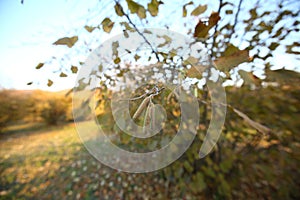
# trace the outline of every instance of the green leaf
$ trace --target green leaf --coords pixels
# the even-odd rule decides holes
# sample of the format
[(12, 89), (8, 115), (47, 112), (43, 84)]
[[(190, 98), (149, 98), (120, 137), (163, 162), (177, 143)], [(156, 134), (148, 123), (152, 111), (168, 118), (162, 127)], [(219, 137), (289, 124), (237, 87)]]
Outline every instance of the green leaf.
[(67, 77), (67, 74), (66, 74), (62, 72), (60, 73), (60, 77)]
[(183, 8), (183, 17), (186, 17), (187, 15), (187, 11), (186, 7), (189, 5), (193, 5), (193, 1), (190, 1), (190, 2), (184, 5)]
[(150, 13), (153, 17), (156, 16), (157, 16), (159, 9), (159, 5), (162, 4), (163, 4), (163, 2), (159, 2), (156, 0), (151, 0), (151, 3), (148, 3), (148, 8), (147, 8)]
[(194, 9), (191, 14), (191, 15), (196, 16), (197, 16), (203, 13), (207, 10), (207, 5), (200, 5)]
[(193, 168), (189, 162), (187, 161), (186, 160), (183, 164), (184, 168), (190, 173), (193, 172)]
[(71, 66), (71, 69), (72, 73), (76, 74), (78, 71), (78, 67), (74, 66)]
[(53, 81), (49, 79), (48, 80), (47, 86), (50, 87), (53, 85)]
[(109, 18), (106, 18), (101, 22), (103, 30), (108, 33), (110, 33), (114, 25), (114, 21), (113, 23)]
[(39, 69), (43, 67), (44, 65), (44, 63), (39, 63), (36, 67), (36, 69)]
[(204, 177), (202, 173), (198, 172), (197, 174), (192, 177), (192, 181), (191, 186), (192, 191), (196, 193), (196, 192), (200, 192), (204, 190), (207, 186), (204, 180)]
[(123, 16), (124, 14), (124, 12), (122, 6), (118, 3), (117, 2), (115, 6), (114, 6), (116, 14), (119, 16)]
[(66, 37), (59, 39), (55, 42), (52, 44), (57, 45), (67, 45), (70, 49), (78, 40), (78, 36), (75, 36), (71, 37)]
[(97, 28), (96, 27), (88, 26), (87, 25), (83, 27), (87, 30), (87, 31), (91, 33), (91, 32), (95, 31), (93, 30)]

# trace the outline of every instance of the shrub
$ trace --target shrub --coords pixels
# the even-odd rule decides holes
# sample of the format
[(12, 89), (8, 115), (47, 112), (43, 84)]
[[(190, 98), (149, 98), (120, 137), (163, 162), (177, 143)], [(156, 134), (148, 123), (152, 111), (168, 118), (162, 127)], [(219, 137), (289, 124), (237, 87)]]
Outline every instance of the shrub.
[(41, 117), (47, 124), (52, 125), (57, 125), (59, 121), (60, 122), (64, 122), (67, 121), (70, 117), (70, 104), (71, 106), (70, 98), (54, 96), (54, 97), (49, 98), (45, 103), (41, 111)]

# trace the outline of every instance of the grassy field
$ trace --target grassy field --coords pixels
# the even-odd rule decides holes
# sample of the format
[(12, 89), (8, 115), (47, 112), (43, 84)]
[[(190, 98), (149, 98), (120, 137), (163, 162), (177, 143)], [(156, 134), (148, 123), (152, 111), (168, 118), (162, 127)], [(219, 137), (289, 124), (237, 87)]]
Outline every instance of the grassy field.
[[(101, 164), (96, 160), (86, 151), (79, 138), (76, 132), (74, 124), (70, 124), (53, 127), (47, 127), (42, 125), (32, 124), (9, 127), (6, 133), (0, 134), (0, 199), (148, 199), (152, 197), (163, 199), (165, 193), (162, 180), (157, 173), (145, 174), (130, 174), (118, 172), (107, 167)], [(152, 184), (148, 183), (150, 180)]]

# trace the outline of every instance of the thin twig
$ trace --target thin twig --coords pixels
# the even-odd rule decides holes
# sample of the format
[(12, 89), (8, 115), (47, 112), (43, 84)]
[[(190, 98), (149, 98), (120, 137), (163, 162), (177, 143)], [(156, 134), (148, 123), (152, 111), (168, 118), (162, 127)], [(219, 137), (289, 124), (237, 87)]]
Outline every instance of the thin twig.
[[(160, 60), (158, 54), (153, 47), (149, 41), (145, 36), (137, 27), (132, 21), (127, 13), (123, 12), (124, 16), (127, 18), (128, 22), (132, 25), (135, 30), (144, 40), (150, 47), (152, 51), (152, 53), (154, 53), (158, 61), (160, 62)], [(117, 0), (114, 1), (116, 2), (114, 3), (119, 4)]]
[[(212, 57), (213, 55), (213, 50), (216, 40), (217, 36), (217, 32), (218, 26), (219, 23), (217, 23), (214, 30), (213, 39), (211, 53)], [(223, 4), (223, 0), (220, 0), (218, 11), (219, 15), (220, 14)]]
[(238, 9), (235, 16), (234, 23), (232, 27), (232, 30), (229, 41), (232, 39), (233, 35), (235, 32), (235, 27), (237, 23), (238, 19), (238, 16), (240, 12), (242, 2), (244, 1), (242, 0), (240, 0), (238, 5)]

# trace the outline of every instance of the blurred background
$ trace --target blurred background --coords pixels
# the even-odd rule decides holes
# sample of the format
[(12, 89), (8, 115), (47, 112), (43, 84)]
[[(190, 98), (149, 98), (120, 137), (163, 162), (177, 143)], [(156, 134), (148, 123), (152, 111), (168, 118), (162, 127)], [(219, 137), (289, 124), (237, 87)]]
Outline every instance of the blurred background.
[[(118, 1), (79, 1), (63, 0), (45, 1), (23, 0), (17, 1), (1, 0), (0, 5), (0, 170), (0, 199), (299, 199), (300, 195), (299, 152), (300, 148), (299, 125), (300, 111), (299, 20), (300, 2), (296, 0), (250, 1), (237, 0), (193, 1), (122, 0)], [(77, 74), (83, 67), (88, 55), (105, 41), (119, 34), (124, 34), (125, 39), (130, 32), (138, 32), (147, 38), (146, 28), (161, 28), (177, 32), (204, 45), (215, 67), (227, 95), (227, 110), (226, 119), (220, 139), (210, 154), (201, 160), (198, 154), (209, 124), (212, 110), (210, 103), (211, 98), (206, 86), (210, 74), (208, 70), (200, 75), (196, 74), (191, 64), (195, 58), (188, 58), (182, 61), (182, 69), (186, 78), (193, 86), (193, 92), (199, 101), (199, 110), (201, 117), (195, 140), (187, 151), (176, 161), (167, 167), (157, 171), (145, 174), (133, 174), (117, 171), (102, 164), (88, 153), (77, 134), (72, 113), (72, 93), (74, 87), (78, 88), (76, 80)], [(155, 101), (162, 104), (167, 110), (168, 124), (162, 132), (162, 137), (155, 138), (154, 142), (135, 140), (123, 133), (117, 128), (111, 113), (110, 104), (112, 89), (134, 65), (141, 65), (139, 58), (147, 60), (139, 50), (128, 53), (131, 60), (118, 55), (119, 46), (115, 44), (110, 67), (101, 66), (96, 73), (100, 78), (100, 83), (96, 90), (97, 105), (95, 109), (96, 119), (100, 122), (101, 128), (107, 132), (120, 135), (114, 144), (137, 152), (141, 146), (160, 148), (173, 137), (172, 131), (177, 129), (181, 112), (173, 91), (166, 90)], [(174, 60), (173, 52), (161, 53), (158, 48), (152, 46), (155, 54), (166, 63)], [(80, 100), (80, 110), (86, 111), (89, 98)], [(141, 103), (142, 99), (130, 104), (132, 115)], [(141, 96), (145, 91), (138, 89), (131, 96)], [(167, 46), (170, 42), (167, 36), (160, 46)], [(137, 121), (142, 125), (147, 116), (146, 115)], [(85, 124), (89, 119), (83, 117), (79, 123)]]

